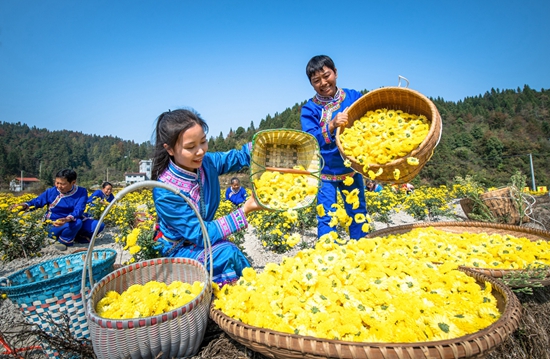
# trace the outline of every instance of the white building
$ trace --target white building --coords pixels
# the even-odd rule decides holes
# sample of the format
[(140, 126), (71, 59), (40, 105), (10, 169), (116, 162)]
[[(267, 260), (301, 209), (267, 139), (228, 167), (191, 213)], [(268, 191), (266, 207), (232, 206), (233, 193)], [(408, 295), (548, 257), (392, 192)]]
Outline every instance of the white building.
[(145, 173), (147, 178), (145, 179), (150, 180), (151, 178), (152, 160), (150, 159), (148, 160), (141, 160), (139, 163), (139, 172), (141, 173)]
[(147, 180), (147, 175), (144, 173), (126, 173), (125, 176), (125, 181), (127, 184), (131, 184)]
[(135, 173), (126, 173), (125, 176), (125, 182), (128, 184), (149, 180), (151, 179), (152, 161), (151, 159), (147, 160), (140, 160), (139, 165), (139, 172)]

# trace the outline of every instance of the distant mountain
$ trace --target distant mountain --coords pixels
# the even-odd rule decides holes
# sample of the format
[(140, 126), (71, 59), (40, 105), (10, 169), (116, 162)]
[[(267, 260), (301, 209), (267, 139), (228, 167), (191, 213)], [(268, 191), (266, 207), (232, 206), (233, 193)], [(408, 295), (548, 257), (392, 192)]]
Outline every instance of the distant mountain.
[[(503, 186), (509, 183), (511, 175), (517, 170), (522, 171), (528, 178), (527, 186), (531, 186), (531, 158), (536, 185), (550, 185), (550, 91), (543, 89), (536, 91), (526, 85), (522, 88), (505, 90), (492, 89), (484, 94), (472, 97), (456, 102), (446, 101), (442, 98), (431, 98), (441, 115), (443, 126), (443, 134), (433, 156), (412, 183), (435, 185), (450, 184), (456, 176), (471, 175), (486, 186)], [(304, 102), (261, 120), (257, 129), (252, 123), (246, 130), (241, 126), (227, 136), (220, 135), (210, 139), (210, 150), (225, 150), (236, 147), (251, 140), (254, 134), (259, 130), (281, 128), (300, 129), (300, 110)]]
[[(456, 102), (446, 101), (439, 97), (432, 100), (441, 114), (443, 125), (442, 138), (431, 159), (412, 183), (435, 185), (450, 184), (455, 176), (471, 175), (487, 186), (502, 186), (508, 183), (512, 174), (518, 169), (528, 176), (527, 186), (531, 186), (531, 158), (536, 185), (550, 185), (550, 91), (543, 89), (536, 91), (526, 85), (522, 88), (504, 90), (492, 89), (484, 94), (472, 97)], [(5, 188), (11, 179), (21, 175), (38, 177), (47, 184), (51, 184), (55, 171), (67, 167), (75, 168), (79, 175), (79, 183), (88, 186), (99, 183), (107, 178), (114, 181), (123, 181), (124, 172), (137, 172), (139, 160), (151, 158), (153, 146), (150, 142), (140, 144), (109, 136), (86, 135), (79, 132), (65, 131), (50, 131), (17, 123), (1, 122), (0, 127), (0, 187)], [(240, 126), (225, 136), (221, 133), (209, 139), (209, 151), (223, 151), (240, 147), (251, 140), (258, 130), (282, 128), (300, 129), (300, 110), (305, 101), (272, 116), (268, 115), (256, 127), (252, 121), (247, 128)]]

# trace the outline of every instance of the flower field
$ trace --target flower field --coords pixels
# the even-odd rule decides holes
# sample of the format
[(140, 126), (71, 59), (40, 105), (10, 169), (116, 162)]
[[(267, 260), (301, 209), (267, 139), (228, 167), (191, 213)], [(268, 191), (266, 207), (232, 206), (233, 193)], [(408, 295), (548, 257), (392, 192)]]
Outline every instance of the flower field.
[[(388, 252), (391, 246), (403, 246), (396, 241), (408, 242), (413, 252), (415, 245), (425, 245), (416, 252), (428, 252), (434, 255), (439, 251), (441, 255), (468, 256), (480, 252), (481, 248), (468, 243), (455, 248), (447, 243), (444, 248), (437, 248), (438, 244), (425, 241), (412, 245), (412, 238), (395, 238), (396, 242), (373, 252), (377, 263), (394, 263), (394, 266), (381, 265), (377, 270), (384, 272), (387, 278), (368, 290), (380, 290), (380, 297), (392, 294), (387, 290), (398, 283), (403, 295), (411, 295), (406, 301), (421, 300), (415, 307), (425, 306), (424, 330), (414, 339), (409, 321), (418, 317), (418, 313), (406, 313), (396, 309), (406, 307), (397, 302), (389, 304), (372, 303), (360, 291), (366, 289), (366, 284), (356, 283), (334, 271), (330, 272), (341, 285), (351, 285), (354, 290), (341, 291), (342, 298), (319, 290), (328, 285), (322, 274), (323, 262), (328, 269), (328, 247), (332, 248), (331, 253), (336, 253), (332, 260), (339, 261), (339, 267), (357, 270), (353, 262), (345, 263), (340, 261), (353, 257), (357, 263), (366, 243), (347, 240), (347, 225), (352, 221), (363, 221), (366, 225), (391, 226), (396, 213), (405, 213), (420, 221), (436, 221), (441, 218), (453, 218), (455, 202), (471, 190), (465, 182), (448, 187), (418, 187), (411, 194), (387, 186), (380, 193), (366, 192), (366, 199), (369, 215), (362, 218), (347, 218), (341, 202), (334, 205), (333, 211), (323, 214), (332, 217), (335, 233), (333, 237), (324, 238), (315, 245), (305, 239), (316, 227), (317, 208), (315, 204), (307, 208), (277, 212), (259, 211), (249, 216), (250, 227), (246, 233), (260, 243), (265, 250), (283, 254), (301, 250), (297, 256), (285, 259), (280, 263), (269, 264), (262, 270), (246, 270), (239, 284), (249, 288), (253, 285), (263, 296), (274, 294), (272, 289), (260, 287), (263, 276), (275, 277), (290, 269), (294, 276), (303, 283), (302, 294), (319, 288), (302, 305), (310, 314), (310, 318), (300, 316), (301, 322), (290, 332), (334, 339), (339, 332), (344, 340), (370, 341), (375, 339), (385, 341), (392, 339), (383, 336), (383, 326), (373, 334), (359, 327), (355, 321), (349, 320), (326, 328), (315, 324), (315, 320), (334, 316), (327, 310), (336, 308), (335, 303), (349, 312), (341, 313), (346, 318), (367, 318), (361, 308), (377, 320), (379, 327), (384, 319), (394, 322), (401, 339), (394, 340), (416, 341), (442, 339), (460, 335), (458, 323), (464, 314), (447, 311), (429, 312), (429, 302), (435, 298), (435, 293), (429, 299), (418, 296), (418, 289), (426, 286), (426, 268), (415, 267), (429, 264), (435, 258), (415, 258), (405, 254), (406, 260), (393, 253)], [(129, 262), (155, 257), (152, 234), (156, 215), (150, 190), (129, 193), (115, 205), (105, 218), (106, 225), (113, 229), (113, 239), (131, 255)], [(39, 254), (39, 250), (24, 250), (8, 256), (3, 248), (16, 248), (22, 242), (13, 240), (19, 236), (42, 237), (46, 246), (43, 233), (36, 236), (31, 232), (41, 229), (40, 219), (43, 214), (40, 210), (25, 213), (8, 209), (11, 205), (32, 198), (4, 194), (1, 198), (0, 209), (3, 261)], [(536, 305), (532, 301), (541, 300), (536, 310), (548, 307), (547, 290), (536, 291), (534, 296), (522, 296), (526, 308)], [(281, 312), (268, 308), (276, 317), (240, 314), (242, 318), (260, 318), (283, 319), (289, 317), (282, 308), (288, 307), (297, 308), (288, 298), (281, 302)], [(522, 335), (533, 328), (523, 327), (505, 345), (526, 345), (520, 340), (533, 341), (532, 337), (521, 339)], [(480, 300), (483, 305), (492, 301), (484, 291), (473, 291), (470, 301)], [(226, 350), (241, 350), (218, 333), (212, 343), (224, 343)], [(221, 217), (234, 209), (229, 201), (222, 200), (217, 215)], [(240, 292), (237, 285), (227, 298), (240, 297), (248, 293), (248, 301), (255, 302), (250, 291)], [(90, 210), (99, 219), (105, 208), (100, 202)], [(243, 246), (245, 233), (237, 233), (231, 239), (239, 246)], [(496, 320), (498, 313), (485, 308), (482, 312), (489, 316), (482, 320)], [(445, 285), (437, 286), (436, 274), (428, 274), (437, 294)], [(451, 275), (461, 276), (449, 265), (442, 271)], [(264, 359), (260, 354), (249, 352), (242, 357)], [(467, 287), (468, 278), (454, 277), (455, 281), (463, 283)], [(505, 356), (501, 354), (488, 358), (523, 358), (519, 356)], [(528, 243), (514, 243), (512, 245), (527, 248)], [(459, 252), (458, 248), (471, 248), (470, 252)], [(280, 321), (278, 329), (282, 330), (287, 323)], [(276, 305), (275, 300), (263, 301), (269, 305)], [(508, 354), (519, 350), (508, 347)], [(471, 295), (465, 290), (459, 297)], [(345, 197), (352, 203), (357, 198)], [(318, 333), (311, 331), (315, 329), (326, 331)], [(470, 241), (474, 242), (480, 239), (472, 237)], [(408, 278), (402, 268), (407, 268)], [(260, 323), (250, 322), (254, 326)]]

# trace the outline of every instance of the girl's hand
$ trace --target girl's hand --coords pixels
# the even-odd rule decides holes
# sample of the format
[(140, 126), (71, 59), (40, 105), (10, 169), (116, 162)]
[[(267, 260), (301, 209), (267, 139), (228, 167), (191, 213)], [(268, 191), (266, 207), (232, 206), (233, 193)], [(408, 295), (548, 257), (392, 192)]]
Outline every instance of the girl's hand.
[(252, 196), (246, 200), (242, 207), (245, 214), (245, 215), (251, 212), (264, 209), (260, 206), (255, 199), (254, 196)]

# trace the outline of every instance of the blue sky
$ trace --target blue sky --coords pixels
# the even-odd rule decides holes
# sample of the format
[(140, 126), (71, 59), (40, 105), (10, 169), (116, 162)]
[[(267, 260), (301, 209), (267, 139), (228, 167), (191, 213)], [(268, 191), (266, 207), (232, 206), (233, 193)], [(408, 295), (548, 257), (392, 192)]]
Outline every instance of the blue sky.
[(411, 87), (427, 96), (453, 101), (482, 94), (492, 88), (513, 89), (527, 85), (537, 90), (550, 88), (550, 1), (365, 1), (224, 1), (6, 0), (0, 0), (0, 121), (25, 124), (51, 130), (72, 130), (88, 134), (111, 135), (140, 143), (151, 140), (155, 118), (165, 110), (191, 106), (202, 115), (210, 126), (210, 135), (215, 136), (241, 126), (246, 129), (252, 121), (257, 126), (262, 119), (310, 98), (314, 93), (305, 74), (305, 66), (312, 55), (325, 54), (333, 58), (339, 71), (338, 85), (361, 90), (397, 85), (399, 75), (407, 77)]

